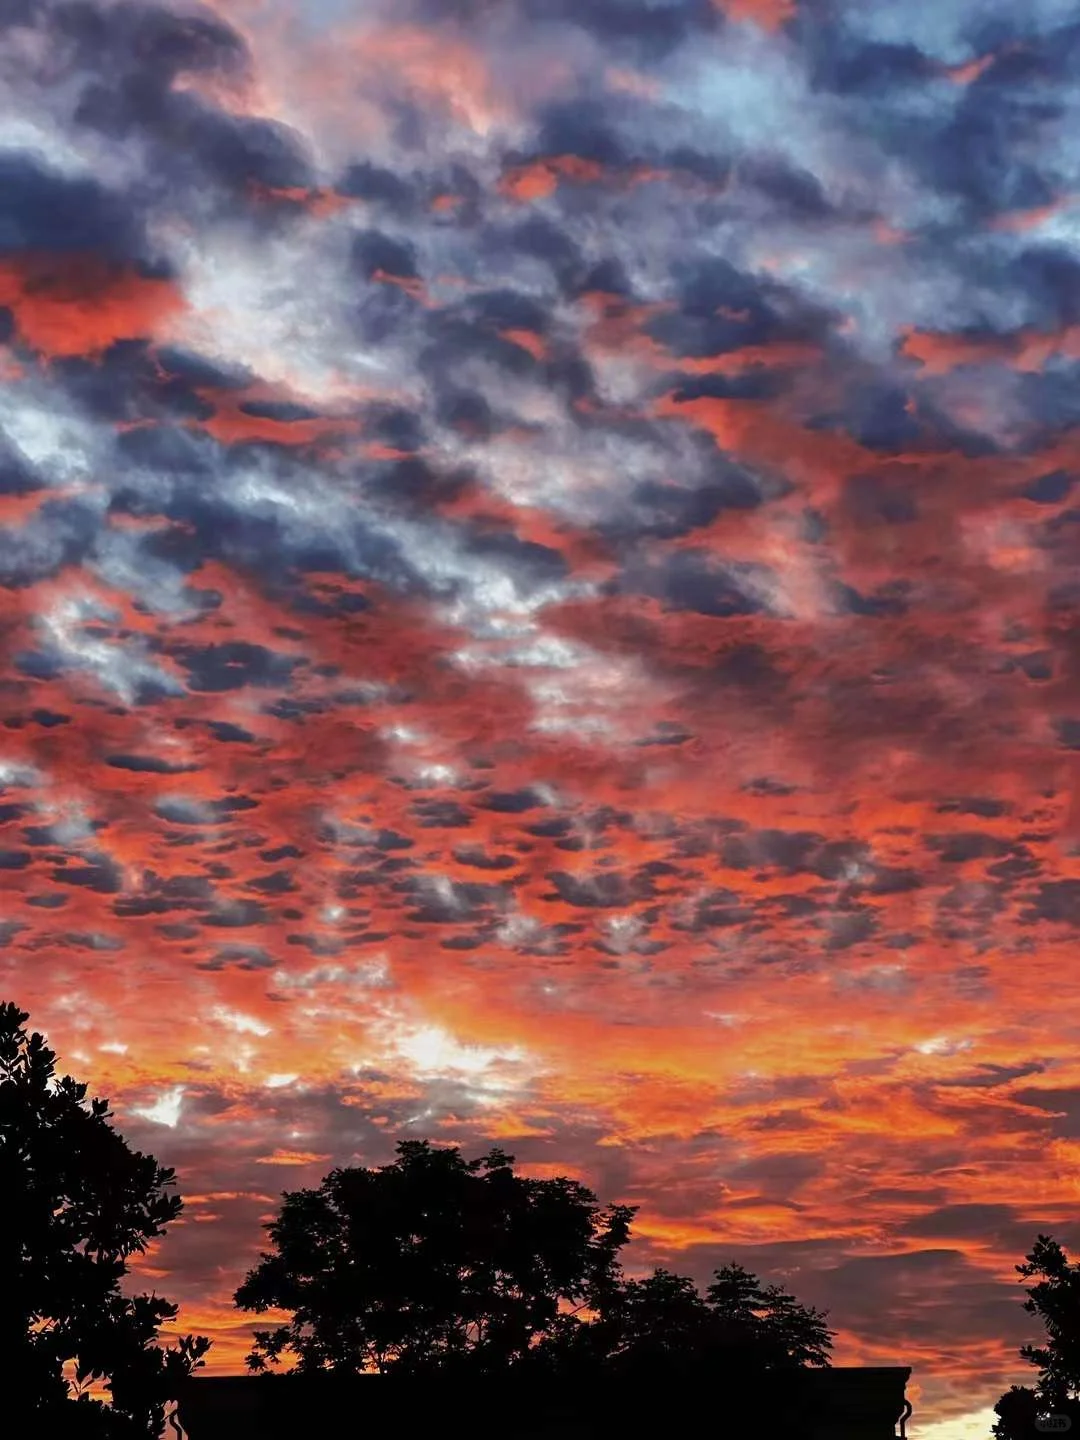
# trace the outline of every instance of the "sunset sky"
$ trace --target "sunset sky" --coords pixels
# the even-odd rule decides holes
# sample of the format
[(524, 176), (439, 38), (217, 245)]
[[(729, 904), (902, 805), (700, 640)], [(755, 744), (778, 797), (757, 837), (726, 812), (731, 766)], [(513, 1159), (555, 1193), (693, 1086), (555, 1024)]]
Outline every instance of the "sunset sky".
[(317, 1183), (333, 1165), (388, 1163), (401, 1137), (509, 1151), (532, 1176), (566, 1173), (639, 1210), (628, 1270), (662, 1264), (700, 1280), (733, 1259), (830, 1313), (837, 1363), (912, 1365), (913, 1437), (978, 1440), (1001, 1390), (1034, 1377), (1015, 1350), (1041, 1334), (1014, 1269), (1041, 1230), (1080, 1246), (1080, 569), (1080, 26), (1071, 0), (223, 0), (217, 10), (89, 0), (0, 2), (0, 868), (0, 985), (95, 1093), (109, 1095), (126, 1138), (177, 1170), (185, 1215), (138, 1273), (181, 1306), (179, 1327), (212, 1335), (211, 1372), (240, 1372), (255, 1320), (230, 1305), (283, 1190)]

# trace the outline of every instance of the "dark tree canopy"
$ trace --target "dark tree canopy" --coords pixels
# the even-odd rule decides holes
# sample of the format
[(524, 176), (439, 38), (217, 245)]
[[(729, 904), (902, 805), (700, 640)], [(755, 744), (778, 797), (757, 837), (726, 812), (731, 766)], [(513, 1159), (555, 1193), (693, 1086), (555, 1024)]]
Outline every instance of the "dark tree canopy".
[(535, 1181), (513, 1173), (513, 1158), (496, 1149), (469, 1163), (456, 1148), (434, 1148), (426, 1141), (401, 1141), (396, 1162), (377, 1169), (334, 1170), (317, 1189), (286, 1193), (279, 1217), (267, 1227), (274, 1245), (235, 1293), (238, 1306), (258, 1313), (272, 1307), (294, 1312), (290, 1324), (259, 1332), (247, 1365), (259, 1371), (291, 1352), (303, 1371), (433, 1375), (630, 1375), (647, 1363), (680, 1371), (721, 1357), (765, 1370), (827, 1364), (831, 1340), (822, 1316), (736, 1266), (718, 1271), (704, 1298), (691, 1280), (659, 1268), (643, 1280), (625, 1280), (619, 1261), (636, 1207), (601, 1204), (586, 1186), (564, 1177)]
[(560, 1301), (576, 1304), (596, 1299), (616, 1280), (618, 1248), (626, 1242), (632, 1210), (622, 1205), (600, 1209), (593, 1193), (569, 1179), (531, 1180), (513, 1174), (512, 1159), (496, 1148), (483, 1158), (466, 1163), (456, 1148), (433, 1149), (427, 1141), (400, 1142), (396, 1161), (379, 1169), (334, 1169), (318, 1189), (287, 1193), (278, 1219), (267, 1227), (275, 1246), (235, 1293), (239, 1307), (260, 1312), (272, 1306), (296, 1312), (291, 1323), (272, 1332), (259, 1332), (247, 1364), (255, 1370), (291, 1350), (303, 1369), (414, 1371), (446, 1370), (466, 1360), (477, 1369), (504, 1369), (523, 1356), (557, 1318)]
[[(183, 1201), (165, 1193), (175, 1176), (149, 1156), (131, 1150), (111, 1124), (107, 1099), (86, 1100), (87, 1085), (55, 1076), (55, 1055), (37, 1032), (29, 1036), (23, 1027), (29, 1016), (10, 1003), (0, 1005), (0, 1193), (5, 1213), (0, 1235), (0, 1354), (14, 1381), (4, 1387), (5, 1408), (33, 1421), (39, 1433), (118, 1440), (158, 1440), (177, 1383), (199, 1365), (209, 1343), (204, 1337), (183, 1337), (174, 1349), (156, 1345), (158, 1327), (176, 1316), (177, 1306), (156, 1295), (123, 1296), (119, 1289), (130, 1256), (145, 1249), (181, 1211)], [(89, 1399), (83, 1391), (92, 1381), (105, 1381), (112, 1403)], [(67, 1362), (73, 1362), (75, 1385), (64, 1376)]]
[(762, 1286), (756, 1276), (735, 1264), (714, 1271), (714, 1280), (702, 1297), (692, 1279), (658, 1268), (641, 1280), (620, 1279), (603, 1299), (595, 1315), (584, 1322), (565, 1316), (561, 1332), (551, 1343), (541, 1347), (537, 1359), (548, 1360), (557, 1371), (588, 1368), (624, 1377), (664, 1372), (672, 1377), (727, 1373), (743, 1380), (751, 1373), (828, 1366), (832, 1340), (823, 1313), (804, 1306), (777, 1286)]
[(1046, 1344), (1021, 1346), (1019, 1356), (1039, 1369), (1036, 1387), (1014, 1386), (993, 1406), (1000, 1419), (992, 1431), (998, 1440), (1031, 1440), (1040, 1433), (1035, 1424), (1038, 1416), (1053, 1414), (1069, 1416), (1074, 1429), (1080, 1428), (1080, 1285), (1080, 1262), (1070, 1262), (1061, 1244), (1040, 1233), (1024, 1264), (1015, 1267), (1019, 1275), (1027, 1279), (1038, 1277), (1035, 1284), (1028, 1287), (1024, 1310), (1040, 1317), (1047, 1330)]
[(831, 1335), (825, 1323), (828, 1314), (803, 1305), (779, 1286), (761, 1286), (756, 1277), (737, 1266), (728, 1266), (714, 1272), (714, 1282), (707, 1288), (706, 1298), (718, 1325), (717, 1338), (721, 1345), (742, 1347), (749, 1361), (768, 1370), (827, 1366), (832, 1345)]

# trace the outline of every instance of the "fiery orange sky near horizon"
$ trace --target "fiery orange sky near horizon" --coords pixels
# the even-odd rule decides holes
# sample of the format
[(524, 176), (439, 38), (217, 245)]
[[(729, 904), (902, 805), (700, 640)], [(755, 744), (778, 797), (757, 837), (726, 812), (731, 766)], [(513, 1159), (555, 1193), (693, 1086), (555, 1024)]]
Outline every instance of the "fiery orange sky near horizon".
[(315, 1183), (335, 1165), (388, 1163), (402, 1137), (512, 1152), (526, 1174), (577, 1176), (607, 1201), (639, 1204), (628, 1270), (670, 1267), (702, 1282), (732, 1259), (830, 1313), (837, 1364), (910, 1364), (915, 1436), (973, 1435), (1004, 1388), (1033, 1378), (1016, 1349), (1037, 1337), (1015, 1269), (1041, 1231), (1079, 1247), (1080, 620), (1075, 486), (1080, 458), (1080, 25), (1066, 0), (892, 6), (884, 0), (310, 0), (196, 8), (115, 0), (16, 0), (0, 9), (0, 579), (4, 588), (0, 720), (0, 985), (94, 1092), (111, 1096), (123, 1134), (177, 1170), (185, 1215), (136, 1272), (181, 1305), (179, 1327), (211, 1335), (210, 1372), (240, 1371), (255, 1320), (230, 1305), (284, 1191)]

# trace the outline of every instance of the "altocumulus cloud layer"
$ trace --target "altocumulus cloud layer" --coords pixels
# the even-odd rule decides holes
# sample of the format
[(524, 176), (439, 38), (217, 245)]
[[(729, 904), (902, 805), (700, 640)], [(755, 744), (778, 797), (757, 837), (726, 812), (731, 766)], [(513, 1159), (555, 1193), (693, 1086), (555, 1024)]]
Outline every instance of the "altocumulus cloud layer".
[(733, 1257), (831, 1311), (840, 1363), (912, 1363), (924, 1420), (984, 1407), (1013, 1379), (1025, 1321), (1012, 1268), (1041, 1227), (1072, 1243), (1080, 1105), (1074, 959), (1080, 914), (1080, 615), (1074, 487), (1080, 455), (1080, 25), (1067, 1), (887, 0), (394, 0), (181, 8), (91, 0), (0, 4), (0, 582), (4, 586), (0, 825), (2, 980), (78, 1072), (115, 1099), (127, 1134), (181, 1170), (187, 1217), (144, 1268), (216, 1340), (215, 1367), (238, 1369), (250, 1328), (228, 1305), (282, 1188), (315, 1182), (333, 1163), (385, 1163), (402, 1133), (512, 1150), (533, 1174), (568, 1172), (641, 1207), (633, 1259), (698, 1275)]

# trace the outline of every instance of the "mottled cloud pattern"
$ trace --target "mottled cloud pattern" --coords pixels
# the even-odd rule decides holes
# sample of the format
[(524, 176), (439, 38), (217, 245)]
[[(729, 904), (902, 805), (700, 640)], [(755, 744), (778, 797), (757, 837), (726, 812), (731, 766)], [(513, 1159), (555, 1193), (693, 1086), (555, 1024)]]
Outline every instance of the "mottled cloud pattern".
[(900, 6), (881, 0), (314, 0), (182, 9), (124, 0), (9, 0), (0, 7), (0, 577), (3, 588), (0, 953), (5, 985), (83, 1078), (114, 1098), (128, 1134), (181, 1172), (187, 1218), (143, 1267), (216, 1342), (215, 1368), (238, 1369), (251, 1327), (228, 1303), (279, 1195), (342, 1163), (384, 1164), (402, 1133), (512, 1150), (533, 1174), (580, 1174), (607, 1199), (641, 1204), (633, 1262), (705, 1275), (733, 1256), (831, 1312), (840, 1363), (911, 1363), (923, 1422), (981, 1409), (1014, 1379), (1026, 1327), (1013, 1268), (1041, 1227), (1072, 1243), (1080, 1122), (1074, 957), (1080, 917), (1080, 490), (1080, 24), (1068, 0), (951, 0)]

